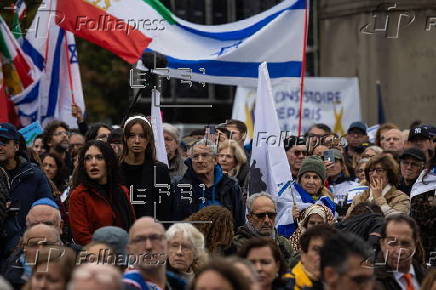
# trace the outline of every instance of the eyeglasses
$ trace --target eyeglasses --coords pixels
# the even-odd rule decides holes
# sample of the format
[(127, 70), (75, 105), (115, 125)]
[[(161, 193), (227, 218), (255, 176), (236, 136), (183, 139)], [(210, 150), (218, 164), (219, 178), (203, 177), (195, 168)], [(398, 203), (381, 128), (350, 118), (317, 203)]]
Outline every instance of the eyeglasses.
[(201, 156), (203, 160), (204, 159), (210, 159), (212, 156), (212, 154), (208, 153), (202, 153), (198, 154), (193, 154), (191, 158), (193, 159), (191, 160), (198, 161), (200, 158)]
[(378, 174), (386, 172), (386, 169), (382, 168), (370, 168), (369, 171), (369, 173), (373, 173), (376, 172)]
[(33, 248), (39, 247), (39, 246), (43, 247), (54, 246), (59, 246), (59, 241), (57, 242), (39, 241), (28, 241), (25, 245), (24, 243), (24, 247)]
[(62, 131), (55, 133), (52, 135), (57, 137), (58, 136), (65, 135), (69, 137), (70, 135), (71, 137), (71, 133), (67, 131)]
[(409, 166), (414, 168), (418, 168), (422, 167), (423, 163), (419, 162), (407, 161), (401, 161), (400, 163), (405, 166), (407, 167)]
[(253, 213), (254, 216), (258, 219), (265, 219), (265, 218), (267, 215), (269, 219), (275, 219), (275, 218), (277, 215), (277, 213), (268, 212), (264, 212), (262, 213)]
[(152, 243), (156, 243), (160, 242), (164, 239), (164, 235), (154, 234), (147, 236), (138, 236), (133, 239), (132, 239), (131, 243), (144, 243), (148, 240)]
[(295, 152), (294, 150), (294, 155), (298, 157), (301, 156), (303, 156), (305, 157), (309, 154), (308, 153), (307, 151), (302, 151), (296, 150)]

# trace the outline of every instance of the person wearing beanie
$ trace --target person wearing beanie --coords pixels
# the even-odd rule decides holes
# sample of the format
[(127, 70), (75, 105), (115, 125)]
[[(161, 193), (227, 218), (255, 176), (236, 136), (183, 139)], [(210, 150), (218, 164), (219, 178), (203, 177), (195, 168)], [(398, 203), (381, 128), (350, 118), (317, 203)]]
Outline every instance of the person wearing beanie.
[(178, 178), (183, 176), (187, 169), (187, 167), (184, 163), (185, 159), (182, 156), (180, 145), (180, 139), (179, 130), (171, 124), (167, 123), (163, 123), (163, 131), (165, 146), (169, 163), (169, 171), (170, 177), (172, 181)]
[[(336, 206), (333, 201), (333, 196), (329, 190), (323, 186), (326, 179), (326, 170), (324, 164), (322, 160), (319, 156), (310, 156), (305, 158), (299, 171), (297, 179), (297, 184), (295, 184), (295, 188), (298, 192), (302, 198), (303, 202), (317, 203), (317, 200), (321, 202), (332, 210), (332, 212), (335, 212)], [(301, 209), (294, 207), (293, 212), (294, 217), (298, 217)]]

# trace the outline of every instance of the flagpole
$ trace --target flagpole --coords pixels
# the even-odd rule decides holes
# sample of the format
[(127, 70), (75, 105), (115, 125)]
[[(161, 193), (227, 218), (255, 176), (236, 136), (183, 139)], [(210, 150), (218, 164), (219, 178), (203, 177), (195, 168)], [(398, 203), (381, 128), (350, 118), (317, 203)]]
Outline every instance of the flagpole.
[(298, 137), (301, 136), (302, 124), (302, 110), (303, 104), (304, 82), (305, 77), (306, 59), (307, 42), (308, 30), (308, 16), (309, 4), (309, 0), (307, 0), (306, 3), (305, 15), (304, 19), (305, 23), (304, 32), (304, 41), (303, 46), (302, 65), (301, 69), (300, 88), (300, 95), (299, 114), (298, 133)]

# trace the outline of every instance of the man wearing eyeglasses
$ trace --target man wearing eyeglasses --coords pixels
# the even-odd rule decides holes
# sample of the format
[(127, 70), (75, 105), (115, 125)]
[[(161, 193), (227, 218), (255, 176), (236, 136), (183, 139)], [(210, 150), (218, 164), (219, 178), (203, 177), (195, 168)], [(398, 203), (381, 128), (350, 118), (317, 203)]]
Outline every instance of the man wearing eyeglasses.
[(70, 152), (68, 151), (70, 146), (70, 135), (69, 128), (67, 124), (63, 121), (53, 120), (46, 125), (44, 129), (43, 136), (43, 146), (47, 153), (48, 152), (54, 153), (60, 156), (64, 162), (68, 170), (68, 174), (72, 173), (73, 166)]
[(54, 253), (55, 250), (60, 250), (60, 248), (63, 244), (60, 238), (60, 231), (54, 226), (43, 224), (36, 224), (36, 225), (29, 227), (24, 234), (21, 242), (16, 251), (4, 263), (0, 274), (16, 289), (20, 289), (30, 277), (32, 273), (32, 267), (35, 263), (39, 255), (48, 252)]
[(127, 289), (185, 289), (186, 283), (183, 279), (177, 276), (173, 273), (166, 270), (166, 262), (168, 254), (168, 242), (165, 235), (165, 230), (162, 224), (156, 223), (152, 217), (142, 217), (136, 221), (129, 231), (129, 241), (127, 246), (129, 255), (129, 270), (124, 274), (123, 279)]
[(276, 204), (268, 193), (264, 192), (251, 195), (247, 198), (247, 207), (246, 224), (238, 228), (229, 251), (230, 252), (238, 250), (249, 239), (255, 237), (271, 238), (276, 242), (284, 256), (288, 266), (293, 266), (295, 263), (295, 255), (289, 242), (289, 240), (278, 234), (275, 228), (275, 221), (277, 214)]
[(291, 173), (294, 180), (296, 180), (303, 161), (308, 154), (307, 150), (306, 141), (304, 137), (289, 136), (291, 137), (285, 139), (284, 144), (285, 149), (289, 164), (291, 169)]
[(426, 157), (424, 153), (420, 149), (413, 147), (405, 150), (400, 156), (400, 163), (401, 179), (399, 184), (398, 189), (409, 195), (412, 187), (418, 177), (425, 166), (426, 162)]
[(241, 190), (237, 181), (223, 174), (221, 167), (216, 162), (217, 149), (214, 143), (206, 139), (202, 139), (193, 145), (191, 149), (191, 157), (184, 161), (188, 168), (186, 172), (182, 178), (175, 182), (174, 189), (174, 197), (171, 199), (173, 216), (175, 220), (183, 220), (203, 208), (213, 205), (223, 206), (230, 210), (233, 217), (235, 226), (241, 226), (244, 222), (244, 214)]
[(422, 264), (423, 259), (421, 251), (417, 250), (420, 238), (417, 225), (414, 219), (404, 214), (395, 214), (387, 217), (382, 227), (381, 233), (382, 237), (380, 241), (381, 248), (381, 252), (378, 258), (382, 259), (375, 262), (380, 266), (375, 268), (376, 283), (379, 289), (399, 289), (416, 290), (420, 289), (421, 284), (427, 272), (425, 265)]

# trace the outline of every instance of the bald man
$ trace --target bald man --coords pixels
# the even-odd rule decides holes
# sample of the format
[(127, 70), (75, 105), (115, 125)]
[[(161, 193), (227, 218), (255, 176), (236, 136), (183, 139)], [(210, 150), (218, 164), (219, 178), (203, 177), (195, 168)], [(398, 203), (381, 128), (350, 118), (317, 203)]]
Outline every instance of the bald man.
[(26, 217), (26, 228), (28, 229), (33, 226), (38, 224), (42, 224), (49, 225), (53, 226), (59, 230), (59, 233), (62, 233), (63, 221), (62, 222), (60, 211), (52, 206), (40, 204), (41, 205), (36, 205), (31, 208)]
[(152, 217), (143, 217), (135, 221), (129, 232), (129, 241), (127, 246), (129, 255), (129, 268), (133, 268), (137, 271), (126, 272), (123, 279), (128, 289), (142, 289), (137, 286), (141, 284), (144, 289), (146, 284), (150, 288), (157, 287), (163, 290), (168, 282), (173, 289), (184, 289), (186, 282), (181, 278), (174, 279), (175, 275), (171, 273), (171, 281), (168, 280), (165, 263), (167, 259), (167, 242), (165, 234), (165, 230), (162, 224), (156, 223)]
[(397, 154), (401, 154), (404, 149), (404, 141), (402, 132), (398, 129), (390, 129), (382, 134), (381, 139), (381, 147), (386, 151), (396, 152)]
[(30, 277), (32, 272), (32, 265), (36, 263), (37, 254), (47, 251), (51, 251), (52, 254), (59, 253), (55, 251), (61, 251), (60, 247), (62, 244), (59, 230), (54, 226), (42, 224), (37, 224), (27, 229), (23, 236), (22, 241), (19, 246), (19, 250), (14, 252), (14, 254), (10, 256), (3, 266), (1, 274), (15, 289), (20, 289)]
[(41, 224), (37, 224), (27, 229), (23, 236), (22, 247), (24, 251), (24, 255), (26, 262), (32, 264), (35, 260), (37, 252), (43, 249), (45, 250), (62, 246), (62, 243), (60, 238), (60, 234), (59, 229), (55, 227), (50, 225)]

